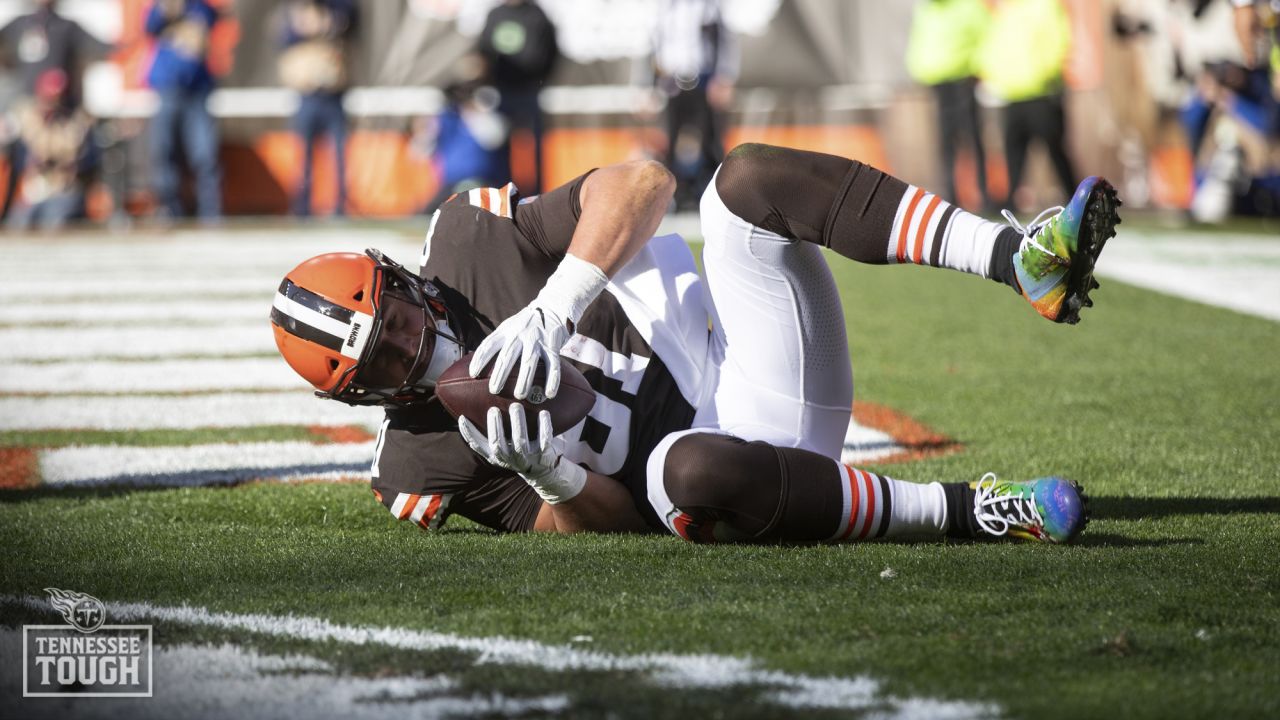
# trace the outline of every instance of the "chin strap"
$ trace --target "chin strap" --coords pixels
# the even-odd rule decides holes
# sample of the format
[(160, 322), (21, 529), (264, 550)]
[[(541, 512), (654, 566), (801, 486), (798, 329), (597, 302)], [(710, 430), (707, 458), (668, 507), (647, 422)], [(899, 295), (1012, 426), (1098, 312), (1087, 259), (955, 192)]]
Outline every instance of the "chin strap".
[(441, 316), (436, 318), (436, 340), (430, 361), (419, 383), (433, 388), (436, 381), (445, 370), (458, 360), (462, 358), (465, 353), (463, 346), (458, 342), (455, 334), (445, 318)]

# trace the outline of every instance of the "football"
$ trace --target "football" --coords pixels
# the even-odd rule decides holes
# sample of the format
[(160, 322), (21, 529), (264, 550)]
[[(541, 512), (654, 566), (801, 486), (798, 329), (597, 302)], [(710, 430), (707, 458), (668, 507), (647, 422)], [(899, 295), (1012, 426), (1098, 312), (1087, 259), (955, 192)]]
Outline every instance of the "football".
[(547, 398), (543, 391), (546, 375), (545, 365), (540, 363), (534, 378), (534, 384), (528, 398), (519, 401), (513, 396), (518, 368), (513, 369), (500, 393), (491, 395), (488, 386), (488, 377), (492, 367), (492, 363), (477, 377), (470, 377), (468, 368), (473, 354), (467, 354), (444, 371), (436, 383), (436, 394), (445, 408), (455, 417), (464, 416), (484, 432), (487, 428), (487, 413), (490, 407), (499, 407), (505, 412), (512, 402), (524, 405), (531, 440), (536, 437), (537, 417), (540, 410), (548, 410), (551, 415), (553, 431), (558, 435), (582, 421), (594, 406), (595, 393), (582, 373), (566, 359), (560, 358), (561, 381), (555, 398)]

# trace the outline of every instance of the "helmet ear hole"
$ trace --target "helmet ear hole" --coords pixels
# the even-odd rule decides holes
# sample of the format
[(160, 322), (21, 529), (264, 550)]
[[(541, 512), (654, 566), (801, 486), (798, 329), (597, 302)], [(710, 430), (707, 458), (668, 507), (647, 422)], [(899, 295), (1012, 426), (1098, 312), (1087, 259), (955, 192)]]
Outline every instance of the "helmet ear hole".
[(364, 298), (364, 290), (360, 289), (352, 296), (354, 300), (358, 302), (362, 302)]
[(335, 359), (330, 358), (328, 361), (329, 367), (330, 372), (333, 372), (337, 370), (339, 366), (339, 362)]

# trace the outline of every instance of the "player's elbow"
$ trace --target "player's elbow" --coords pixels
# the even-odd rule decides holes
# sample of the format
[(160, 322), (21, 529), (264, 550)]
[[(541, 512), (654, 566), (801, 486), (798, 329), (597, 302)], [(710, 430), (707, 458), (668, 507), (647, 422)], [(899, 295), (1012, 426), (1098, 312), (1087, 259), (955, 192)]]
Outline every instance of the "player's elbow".
[(674, 175), (659, 161), (645, 159), (628, 162), (631, 186), (639, 189), (646, 194), (662, 201), (663, 208), (674, 194), (676, 183)]

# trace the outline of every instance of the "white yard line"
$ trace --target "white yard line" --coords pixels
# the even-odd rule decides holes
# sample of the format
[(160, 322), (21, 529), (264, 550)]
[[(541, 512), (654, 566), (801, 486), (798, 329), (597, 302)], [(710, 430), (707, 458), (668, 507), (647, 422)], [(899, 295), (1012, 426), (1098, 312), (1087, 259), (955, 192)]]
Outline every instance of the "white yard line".
[[(233, 233), (211, 237), (182, 235), (134, 242), (115, 242), (110, 238), (93, 241), (57, 241), (50, 243), (17, 242), (0, 248), (0, 290), (11, 280), (36, 279), (52, 281), (81, 277), (99, 277), (163, 280), (166, 275), (211, 275), (215, 277), (257, 270), (267, 274), (280, 276), (310, 255), (328, 252), (361, 252), (370, 247), (381, 249), (398, 261), (414, 260), (420, 253), (422, 240), (384, 231), (361, 230), (344, 233), (314, 233), (298, 231), (244, 235)], [(425, 235), (427, 223), (424, 218), (422, 228)]]
[(852, 465), (868, 464), (885, 457), (904, 452), (905, 448), (898, 444), (892, 436), (879, 430), (860, 425), (851, 418), (847, 428), (841, 455), (841, 463)]
[[(115, 327), (13, 327), (0, 330), (0, 361), (75, 359), (120, 357), (154, 358), (187, 355), (212, 357), (264, 353), (275, 353), (276, 347), (270, 323), (265, 312), (259, 322), (222, 325), (214, 327), (151, 327), (137, 326)], [(269, 309), (269, 300), (263, 305)]]
[(1180, 231), (1166, 235), (1149, 231), (1123, 232), (1108, 244), (1098, 264), (1096, 273), (1103, 278), (1112, 278), (1144, 288), (1273, 320), (1280, 320), (1280, 241), (1254, 239), (1246, 235), (1199, 234)]
[(98, 276), (52, 279), (30, 278), (0, 281), (0, 302), (29, 302), (33, 297), (55, 302), (73, 299), (102, 298), (135, 300), (139, 298), (149, 298), (155, 303), (196, 298), (219, 302), (226, 298), (255, 294), (265, 296), (269, 305), (270, 297), (289, 268), (285, 267), (278, 273), (244, 273), (203, 275), (192, 270), (190, 275), (172, 275), (157, 277)]
[[(503, 637), (472, 637), (403, 628), (341, 625), (316, 617), (211, 612), (205, 608), (153, 606), (149, 603), (106, 602), (108, 617), (116, 624), (149, 622), (211, 628), (295, 640), (353, 645), (378, 645), (412, 652), (455, 651), (476, 654), (475, 663), (524, 667), (550, 672), (632, 672), (656, 686), (680, 689), (725, 689), (737, 687), (771, 687), (763, 696), (768, 701), (789, 707), (874, 712), (876, 717), (909, 720), (942, 717), (956, 719), (998, 716), (996, 705), (880, 695), (880, 683), (870, 677), (816, 677), (763, 669), (753, 660), (722, 655), (658, 653), (624, 655)], [(48, 603), (42, 598), (30, 597), (0, 597), (0, 602), (15, 603), (48, 612)]]
[(137, 302), (132, 297), (124, 298), (117, 302), (99, 300), (84, 302), (50, 303), (37, 302), (9, 303), (0, 306), (0, 323), (16, 325), (40, 325), (48, 323), (77, 323), (88, 326), (126, 322), (144, 321), (157, 324), (178, 322), (217, 323), (265, 321), (270, 309), (271, 286), (267, 285), (265, 290), (259, 288), (262, 298), (253, 300), (234, 299), (183, 301), (163, 301)]
[(297, 375), (280, 357), (266, 358), (148, 361), (72, 361), (53, 363), (9, 363), (0, 374), (0, 393), (48, 393), (52, 394), (190, 392), (202, 391), (297, 390), (306, 394), (312, 387)]
[[(0, 691), (0, 701), (26, 718), (163, 718), (306, 718), (310, 720), (403, 720), (407, 717), (426, 718), (511, 717), (526, 715), (558, 715), (569, 709), (570, 699), (560, 694), (515, 698), (496, 693), (468, 693), (450, 676), (413, 677), (409, 673), (396, 677), (364, 677), (339, 674), (330, 664), (310, 656), (266, 654), (232, 644), (183, 644), (155, 648), (153, 658), (154, 697), (141, 699), (120, 698), (96, 701), (85, 699), (20, 699), (18, 691), (22, 683), (20, 662), (0, 665), (0, 679), (6, 684)], [(22, 634), (17, 630), (0, 630), (0, 650), (8, 657), (21, 657)]]
[(359, 425), (375, 432), (385, 413), (378, 407), (351, 407), (335, 401), (322, 399), (303, 393), (228, 393), (216, 395), (167, 397), (143, 396), (95, 397), (0, 397), (0, 430), (41, 430), (58, 429), (135, 430), (247, 427), (266, 425), (319, 426)]
[(254, 479), (285, 479), (327, 476), (367, 476), (373, 457), (373, 442), (320, 444), (296, 441), (291, 442), (227, 443), (172, 447), (120, 446), (80, 446), (40, 451), (37, 456), (40, 477), (44, 485), (153, 485), (176, 486), (236, 483)]

